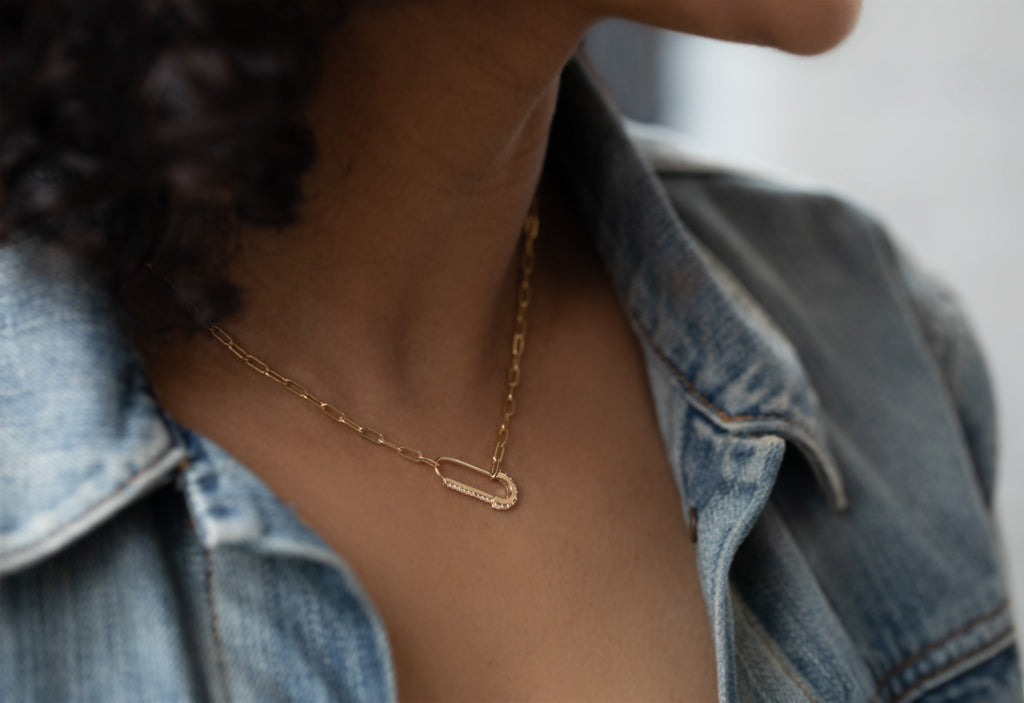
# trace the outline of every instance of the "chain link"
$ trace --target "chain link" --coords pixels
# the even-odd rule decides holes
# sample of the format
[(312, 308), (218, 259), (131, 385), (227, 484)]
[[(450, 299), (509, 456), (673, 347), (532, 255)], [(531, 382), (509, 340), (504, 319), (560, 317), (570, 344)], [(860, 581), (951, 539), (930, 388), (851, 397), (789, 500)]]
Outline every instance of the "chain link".
[(520, 264), (521, 280), (517, 296), (517, 310), (515, 320), (515, 329), (512, 340), (512, 358), (508, 374), (508, 392), (502, 407), (502, 419), (490, 469), (490, 476), (493, 480), (499, 473), (509, 435), (510, 420), (515, 411), (514, 391), (520, 381), (520, 366), (526, 340), (526, 314), (532, 295), (530, 280), (536, 261), (534, 244), (539, 232), (539, 218), (536, 198), (534, 198), (529, 212), (523, 224), (523, 247)]
[[(200, 310), (193, 304), (183, 305), (197, 321), (206, 328), (210, 335), (250, 368), (273, 381), (301, 399), (310, 403), (333, 421), (349, 428), (371, 443), (390, 449), (406, 460), (427, 465), (439, 473), (439, 461), (426, 456), (419, 450), (390, 441), (381, 433), (353, 420), (345, 413), (330, 403), (321, 400), (302, 384), (281, 374), (264, 361), (244, 348), (224, 328), (203, 322)], [(532, 297), (530, 278), (535, 266), (534, 244), (539, 232), (538, 204), (535, 196), (522, 228), (523, 244), (520, 265), (521, 280), (517, 292), (517, 308), (512, 346), (512, 358), (507, 377), (508, 392), (503, 401), (501, 423), (489, 473), (492, 480), (498, 476), (508, 440), (510, 420), (515, 411), (514, 391), (520, 381), (520, 366), (526, 339), (526, 313)], [(150, 265), (151, 270), (162, 278), (172, 289), (177, 290), (173, 283)]]

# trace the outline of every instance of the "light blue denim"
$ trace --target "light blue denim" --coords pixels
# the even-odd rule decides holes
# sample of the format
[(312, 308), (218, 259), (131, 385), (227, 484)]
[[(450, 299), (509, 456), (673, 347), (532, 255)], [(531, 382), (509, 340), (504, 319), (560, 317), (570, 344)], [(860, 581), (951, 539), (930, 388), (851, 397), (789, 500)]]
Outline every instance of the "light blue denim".
[[(712, 629), (721, 701), (1021, 701), (1021, 680), (991, 506), (995, 464), (995, 418), (985, 366), (952, 294), (903, 258), (874, 218), (832, 194), (696, 163), (660, 137), (630, 137), (575, 60), (564, 73), (548, 157), (567, 183), (644, 351), (651, 391), (683, 514), (695, 521), (700, 579)], [(394, 701), (398, 696), (386, 628), (352, 570), (253, 474), (210, 441), (175, 424), (158, 408), (132, 346), (115, 325), (109, 302), (87, 272), (59, 251), (27, 241), (0, 251), (0, 560), (3, 572), (0, 695), (4, 703), (220, 701)]]

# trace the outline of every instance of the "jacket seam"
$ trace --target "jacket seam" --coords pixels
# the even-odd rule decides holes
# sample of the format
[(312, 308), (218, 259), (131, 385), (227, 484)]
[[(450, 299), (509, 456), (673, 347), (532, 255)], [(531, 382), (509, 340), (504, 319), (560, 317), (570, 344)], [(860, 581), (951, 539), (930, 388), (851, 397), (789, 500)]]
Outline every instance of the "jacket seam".
[(645, 326), (641, 324), (634, 314), (630, 311), (630, 317), (661, 361), (667, 366), (674, 376), (684, 387), (689, 395), (725, 422), (740, 422), (756, 420), (775, 420), (783, 422), (802, 432), (807, 431), (788, 417), (774, 413), (758, 414), (732, 415), (719, 408), (698, 391), (696, 387), (684, 373), (680, 370), (675, 365), (659, 346)]
[(92, 503), (79, 514), (76, 518), (69, 522), (62, 523), (44, 534), (39, 536), (26, 545), (17, 548), (7, 553), (7, 560), (19, 556), (26, 551), (30, 550), (39, 542), (48, 540), (66, 530), (75, 522), (87, 517), (108, 502), (118, 497), (134, 480), (140, 474), (135, 474), (129, 479), (118, 484), (112, 492), (105, 495)]
[[(913, 686), (906, 690), (898, 697), (891, 703), (904, 703), (921, 690), (923, 686), (951, 669), (998, 644), (1002, 644), (1014, 631), (1013, 626), (1010, 625), (995, 636), (986, 640), (985, 642), (944, 665), (915, 682)], [(1010, 638), (1004, 645), (993, 649), (993, 656), (1004, 649), (1012, 643), (1014, 639)]]
[(1008, 599), (1004, 599), (996, 608), (969, 621), (940, 639), (911, 654), (883, 674), (876, 685), (876, 689), (880, 692), (894, 678), (921, 659), (950, 641), (979, 625), (996, 618), (1008, 608)]
[(741, 599), (736, 602), (741, 615), (755, 633), (758, 638), (770, 653), (772, 657), (780, 666), (785, 673), (800, 689), (811, 703), (817, 703), (817, 701), (812, 695), (805, 684), (797, 674), (793, 671), (793, 667), (781, 656), (773, 642), (768, 637), (754, 620), (746, 605)]
[[(63, 533), (73, 529), (75, 525), (85, 520), (91, 515), (119, 497), (124, 491), (149, 473), (150, 468), (158, 463), (159, 459), (145, 468), (134, 473), (127, 479), (116, 485), (112, 490), (90, 504), (75, 517), (56, 526), (45, 533), (37, 536), (26, 544), (8, 551), (2, 561), (6, 563), (19, 563), (19, 558), (24, 554), (31, 551), (40, 544), (59, 536)], [(161, 457), (166, 456), (166, 452)]]
[[(842, 480), (835, 469), (830, 471), (827, 450), (818, 446), (814, 431), (803, 426), (790, 417), (774, 413), (737, 415), (731, 415), (718, 407), (698, 391), (695, 385), (676, 365), (661, 348), (645, 325), (641, 323), (630, 308), (627, 313), (634, 326), (663, 364), (683, 387), (688, 401), (700, 410), (711, 412), (726, 425), (754, 421), (776, 421), (789, 428), (789, 432), (781, 436), (788, 442), (793, 442), (800, 450), (809, 454), (815, 473), (819, 474), (819, 482), (827, 494), (830, 505), (837, 511), (844, 511), (848, 504)], [(724, 429), (729, 432), (740, 432), (742, 436), (761, 437), (768, 435), (779, 435), (780, 429), (753, 428), (743, 431), (728, 426)]]
[(211, 551), (204, 546), (203, 550), (204, 560), (204, 579), (205, 591), (210, 617), (211, 634), (215, 652), (215, 660), (220, 681), (220, 686), (223, 698), (228, 703), (232, 703), (232, 698), (228, 680), (226, 663), (213, 591), (213, 567)]
[[(776, 414), (764, 414), (730, 415), (718, 407), (699, 392), (694, 385), (669, 359), (654, 340), (649, 330), (639, 320), (633, 306), (623, 301), (622, 307), (629, 317), (633, 324), (635, 329), (639, 330), (658, 356), (662, 360), (681, 383), (693, 399), (713, 413), (724, 422), (738, 422), (756, 420), (777, 420), (787, 424), (802, 432), (807, 432), (790, 418)], [(585, 195), (591, 203), (596, 201), (590, 189), (585, 187), (584, 191)], [(664, 187), (658, 173), (651, 170), (651, 175), (660, 187)], [(674, 205), (668, 204), (669, 209), (674, 213), (678, 214)]]

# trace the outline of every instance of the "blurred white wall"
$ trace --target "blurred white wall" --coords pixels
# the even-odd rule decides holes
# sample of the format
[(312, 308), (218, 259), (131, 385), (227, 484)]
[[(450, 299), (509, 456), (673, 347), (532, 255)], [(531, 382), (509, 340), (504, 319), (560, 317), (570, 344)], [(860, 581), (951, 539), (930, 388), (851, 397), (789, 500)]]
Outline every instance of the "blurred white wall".
[(998, 510), (1012, 573), (1017, 620), (1024, 624), (1024, 363), (1024, 173), (1024, 0), (866, 0), (861, 22), (853, 36), (835, 52), (811, 59), (787, 56), (777, 52), (673, 35), (661, 41), (670, 70), (663, 70), (657, 108), (661, 120), (682, 129), (717, 152), (802, 173), (832, 183), (881, 215), (902, 244), (920, 263), (939, 273), (959, 291), (990, 359), (1001, 413), (1001, 471)]

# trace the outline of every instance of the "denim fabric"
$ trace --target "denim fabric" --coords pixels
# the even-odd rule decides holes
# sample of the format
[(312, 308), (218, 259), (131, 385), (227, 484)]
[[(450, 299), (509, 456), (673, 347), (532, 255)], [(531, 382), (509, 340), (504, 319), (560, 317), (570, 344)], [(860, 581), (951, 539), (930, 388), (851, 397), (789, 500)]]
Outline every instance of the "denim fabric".
[[(860, 209), (825, 191), (789, 185), (697, 160), (674, 138), (634, 126), (631, 138), (575, 60), (565, 70), (548, 152), (567, 184), (644, 351), (652, 396), (684, 516), (695, 520), (699, 573), (712, 629), (721, 701), (1021, 701), (1021, 679), (990, 505), (995, 472), (995, 416), (983, 360), (953, 295), (903, 257), (876, 221)], [(0, 697), (4, 701), (392, 701), (398, 697), (386, 629), (353, 571), (254, 475), (211, 441), (176, 425), (156, 405), (132, 346), (118, 331), (109, 303), (95, 283), (65, 253), (26, 241), (0, 250), (0, 618)]]

